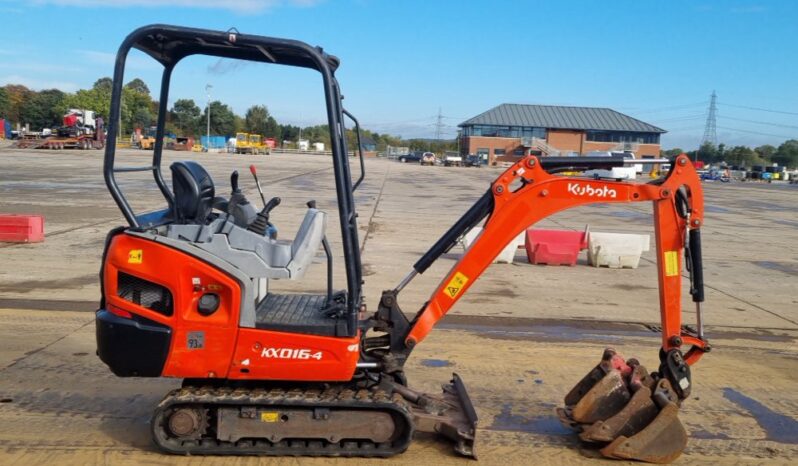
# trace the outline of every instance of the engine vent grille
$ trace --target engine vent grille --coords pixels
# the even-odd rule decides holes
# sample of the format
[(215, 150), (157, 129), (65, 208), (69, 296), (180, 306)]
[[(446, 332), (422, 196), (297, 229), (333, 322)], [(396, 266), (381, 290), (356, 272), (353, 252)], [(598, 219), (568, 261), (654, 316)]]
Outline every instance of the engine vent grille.
[(117, 276), (118, 292), (118, 296), (128, 301), (167, 316), (173, 315), (173, 300), (171, 292), (165, 287), (120, 271)]

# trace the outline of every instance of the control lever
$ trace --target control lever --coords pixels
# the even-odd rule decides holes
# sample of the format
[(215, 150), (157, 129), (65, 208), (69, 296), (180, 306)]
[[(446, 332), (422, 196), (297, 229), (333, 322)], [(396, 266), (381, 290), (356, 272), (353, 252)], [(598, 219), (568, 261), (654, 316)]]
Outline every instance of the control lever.
[(240, 192), (239, 186), (238, 184), (239, 174), (237, 170), (236, 170), (232, 172), (230, 180), (230, 184), (232, 189), (232, 193), (235, 194)]
[[(253, 163), (249, 168), (254, 178), (260, 195), (264, 206), (268, 205), (267, 204), (265, 197), (258, 179), (256, 167)], [(278, 205), (279, 203), (279, 197), (278, 199)], [(237, 172), (236, 175), (237, 177)]]
[(274, 197), (266, 203), (264, 207), (257, 215), (255, 220), (247, 229), (260, 235), (264, 236), (268, 236), (272, 239), (277, 239), (277, 230), (269, 220), (269, 213), (282, 202), (280, 197)]

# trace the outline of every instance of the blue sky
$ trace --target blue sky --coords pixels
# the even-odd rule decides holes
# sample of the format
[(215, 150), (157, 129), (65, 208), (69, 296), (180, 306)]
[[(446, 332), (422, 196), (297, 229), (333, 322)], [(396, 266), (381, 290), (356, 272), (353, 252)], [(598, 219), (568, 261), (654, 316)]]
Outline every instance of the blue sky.
[[(695, 148), (702, 136), (710, 92), (718, 92), (718, 137), (728, 144), (776, 144), (790, 137), (798, 138), (798, 1), (543, 1), (237, 0), (0, 0), (0, 84), (19, 83), (38, 89), (56, 87), (69, 91), (90, 86), (98, 77), (111, 75), (115, 51), (126, 34), (139, 26), (157, 22), (225, 30), (235, 26), (240, 32), (299, 39), (322, 47), (343, 59), (338, 73), (347, 106), (369, 129), (410, 137), (433, 137), (439, 108), (444, 117), (444, 136), (454, 136), (457, 123), (504, 102), (609, 107), (669, 130), (663, 138), (663, 147)], [(266, 104), (278, 121), (299, 124), (323, 123), (320, 82), (312, 72), (194, 57), (176, 68), (170, 100), (186, 97), (205, 105), (205, 84), (212, 84), (212, 98), (224, 101), (241, 114), (252, 104)], [(159, 67), (144, 55), (132, 55), (126, 78), (141, 77), (157, 92)]]

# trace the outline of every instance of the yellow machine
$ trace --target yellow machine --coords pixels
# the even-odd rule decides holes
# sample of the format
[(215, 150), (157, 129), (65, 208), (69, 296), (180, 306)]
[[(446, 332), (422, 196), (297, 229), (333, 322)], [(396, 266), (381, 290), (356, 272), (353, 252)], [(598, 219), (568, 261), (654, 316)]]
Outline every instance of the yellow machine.
[(264, 144), (262, 136), (257, 134), (251, 134), (242, 132), (236, 133), (236, 141), (235, 152), (239, 154), (268, 154), (270, 151), (270, 147)]
[(249, 141), (251, 148), (252, 146), (253, 153), (258, 154), (269, 154), (271, 147), (265, 144), (262, 136), (257, 134), (249, 134)]
[(138, 148), (145, 150), (153, 150), (155, 142), (156, 126), (151, 126), (144, 131), (141, 135), (138, 141)]

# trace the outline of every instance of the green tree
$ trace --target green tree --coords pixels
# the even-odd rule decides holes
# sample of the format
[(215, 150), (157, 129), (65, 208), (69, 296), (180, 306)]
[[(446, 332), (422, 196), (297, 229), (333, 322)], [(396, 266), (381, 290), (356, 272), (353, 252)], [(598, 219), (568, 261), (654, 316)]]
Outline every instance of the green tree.
[(122, 119), (123, 127), (129, 129), (150, 126), (155, 123), (157, 112), (153, 107), (153, 103), (149, 94), (145, 94), (133, 88), (124, 87), (122, 95)]
[[(211, 134), (222, 135), (229, 137), (235, 134), (236, 130), (236, 116), (229, 106), (219, 101), (212, 101), (210, 104), (210, 126)], [(207, 107), (203, 113), (203, 122), (207, 117)]]
[(112, 90), (113, 82), (112, 78), (108, 77), (102, 77), (95, 81), (93, 85), (92, 89), (96, 89), (106, 91), (110, 94), (111, 90)]
[(285, 125), (280, 125), (280, 136), (278, 142), (282, 144), (283, 141), (294, 141), (298, 140), (300, 128), (289, 124)]
[(791, 168), (795, 168), (798, 167), (798, 140), (794, 139), (791, 139), (781, 144), (771, 158), (772, 162)]
[(708, 142), (701, 145), (698, 150), (696, 156), (693, 160), (698, 160), (706, 162), (711, 163), (717, 160), (719, 156), (718, 152), (718, 148), (713, 144)]
[(22, 123), (20, 116), (21, 110), (25, 102), (33, 96), (34, 92), (24, 86), (10, 84), (5, 86), (5, 89), (8, 101), (8, 109), (5, 117), (14, 122)]
[(40, 130), (44, 128), (54, 128), (62, 125), (62, 120), (65, 109), (65, 95), (62, 91), (55, 89), (51, 89), (34, 93), (25, 101), (20, 110), (20, 121), (29, 125), (33, 130)]
[(759, 157), (765, 161), (769, 161), (776, 151), (776, 149), (773, 145), (766, 144), (755, 148), (754, 150)]
[(756, 154), (751, 148), (745, 146), (736, 146), (725, 152), (723, 160), (730, 164), (740, 166), (749, 166), (758, 160)]
[(201, 124), (200, 118), (202, 111), (192, 99), (178, 99), (174, 104), (171, 113), (173, 123), (180, 134), (185, 135), (195, 136), (204, 132), (200, 130)]
[(279, 126), (274, 118), (270, 115), (267, 107), (262, 105), (256, 105), (249, 108), (246, 113), (244, 120), (244, 127), (247, 132), (258, 134), (268, 137), (275, 137), (279, 136)]
[(148, 87), (144, 81), (139, 78), (135, 78), (129, 82), (123, 87), (146, 95), (150, 95), (150, 91)]
[(0, 87), (0, 119), (6, 118), (10, 110), (10, 102), (9, 98), (8, 93), (4, 87)]
[(129, 123), (133, 128), (145, 128), (154, 125), (155, 119), (149, 108), (145, 107), (138, 107), (132, 111), (131, 116)]
[(662, 157), (673, 158), (683, 153), (684, 151), (680, 148), (672, 148), (674, 149), (665, 150), (661, 150), (661, 154), (660, 154)]

